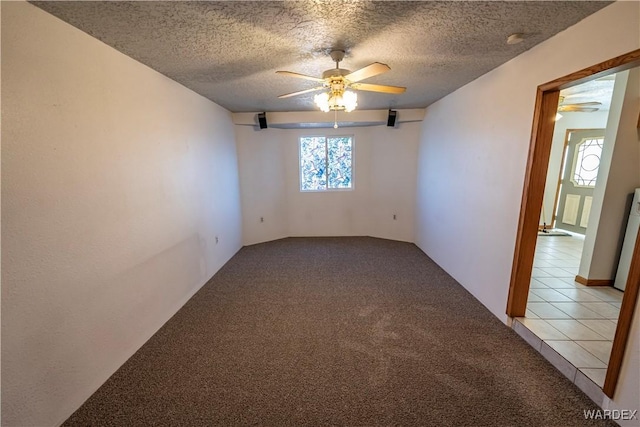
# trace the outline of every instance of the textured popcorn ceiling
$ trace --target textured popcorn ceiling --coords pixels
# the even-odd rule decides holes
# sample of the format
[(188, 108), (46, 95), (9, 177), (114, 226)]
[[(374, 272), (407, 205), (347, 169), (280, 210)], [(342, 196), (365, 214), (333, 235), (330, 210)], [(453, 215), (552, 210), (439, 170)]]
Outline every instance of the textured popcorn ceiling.
[[(391, 71), (364, 81), (370, 83), (406, 86), (408, 91), (400, 96), (359, 91), (359, 109), (414, 108), (424, 107), (604, 7), (611, 2), (579, 1), (488, 2), (474, 1), (323, 1), (257, 1), (162, 2), (146, 1), (124, 2), (64, 1), (32, 3), (219, 104), (233, 112), (313, 110), (313, 93), (287, 99), (278, 99), (277, 95), (313, 87), (317, 83), (274, 74), (277, 69), (318, 76), (334, 65), (327, 53), (334, 47), (345, 49), (347, 54), (340, 67), (354, 71), (375, 61), (389, 64)], [(525, 33), (525, 42), (515, 45), (506, 45), (507, 35), (516, 32)]]

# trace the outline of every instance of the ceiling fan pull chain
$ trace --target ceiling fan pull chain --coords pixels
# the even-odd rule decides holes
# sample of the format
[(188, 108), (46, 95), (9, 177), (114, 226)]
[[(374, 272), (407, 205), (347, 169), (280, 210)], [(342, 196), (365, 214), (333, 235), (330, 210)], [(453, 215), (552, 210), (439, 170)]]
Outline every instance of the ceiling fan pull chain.
[(337, 110), (334, 110), (334, 129), (337, 129), (338, 128), (337, 119)]

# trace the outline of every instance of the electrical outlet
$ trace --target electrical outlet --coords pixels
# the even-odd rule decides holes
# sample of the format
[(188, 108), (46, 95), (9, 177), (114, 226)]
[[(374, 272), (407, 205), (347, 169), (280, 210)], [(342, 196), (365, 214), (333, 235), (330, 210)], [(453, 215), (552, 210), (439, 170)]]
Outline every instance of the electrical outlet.
[(260, 217), (260, 222), (263, 223), (264, 222), (264, 218), (262, 217)]
[(397, 218), (396, 214), (393, 214), (393, 220), (396, 220)]
[(215, 236), (215, 243), (218, 244), (219, 240), (218, 236)]

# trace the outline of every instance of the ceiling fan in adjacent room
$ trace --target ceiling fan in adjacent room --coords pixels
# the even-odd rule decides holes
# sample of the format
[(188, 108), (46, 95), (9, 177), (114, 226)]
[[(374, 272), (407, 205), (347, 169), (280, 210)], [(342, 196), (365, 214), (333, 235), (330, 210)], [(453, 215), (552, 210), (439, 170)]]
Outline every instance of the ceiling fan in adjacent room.
[(351, 112), (357, 107), (357, 94), (352, 90), (358, 90), (394, 94), (400, 94), (405, 92), (405, 87), (360, 83), (361, 81), (389, 71), (390, 67), (384, 63), (375, 62), (354, 72), (346, 69), (342, 69), (338, 66), (345, 56), (345, 50), (332, 50), (329, 54), (336, 64), (335, 68), (324, 71), (321, 77), (315, 77), (288, 71), (279, 71), (275, 73), (321, 83), (321, 85), (308, 89), (282, 95), (278, 98), (286, 98), (322, 90), (324, 91), (314, 96), (314, 102), (323, 112), (336, 111)]
[(592, 102), (570, 103), (564, 104), (566, 97), (564, 96), (560, 96), (559, 104), (557, 112), (597, 112), (602, 104), (603, 103), (594, 101)]

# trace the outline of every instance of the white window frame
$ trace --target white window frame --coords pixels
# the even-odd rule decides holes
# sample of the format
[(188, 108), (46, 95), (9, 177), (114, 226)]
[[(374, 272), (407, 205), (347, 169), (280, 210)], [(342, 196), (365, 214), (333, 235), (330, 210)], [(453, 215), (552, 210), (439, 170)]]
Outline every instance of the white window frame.
[[(321, 193), (334, 192), (353, 191), (355, 187), (354, 174), (355, 176), (355, 139), (354, 135), (350, 134), (331, 135), (327, 134), (314, 134), (310, 135), (308, 134), (299, 136), (297, 140), (298, 150), (298, 169), (299, 191), (303, 193)], [(329, 138), (342, 138), (347, 137), (351, 139), (351, 171), (350, 188), (328, 188), (328, 170), (326, 172), (327, 176), (326, 189), (318, 189), (306, 190), (302, 188), (303, 180), (302, 181), (301, 144), (301, 140), (304, 138), (325, 138), (325, 140)], [(325, 158), (327, 165), (327, 170), (328, 168), (328, 154), (326, 141), (325, 144)]]

